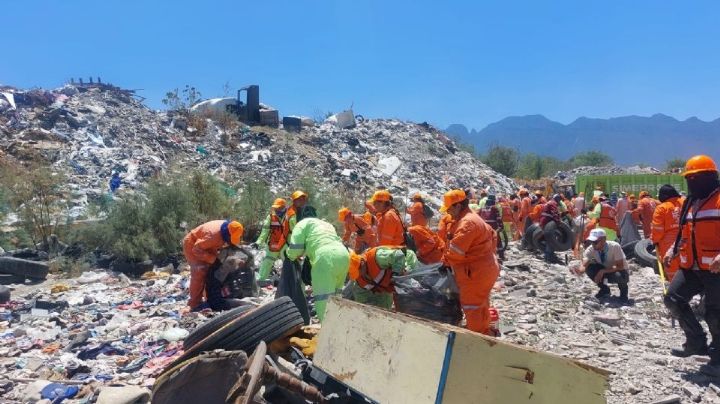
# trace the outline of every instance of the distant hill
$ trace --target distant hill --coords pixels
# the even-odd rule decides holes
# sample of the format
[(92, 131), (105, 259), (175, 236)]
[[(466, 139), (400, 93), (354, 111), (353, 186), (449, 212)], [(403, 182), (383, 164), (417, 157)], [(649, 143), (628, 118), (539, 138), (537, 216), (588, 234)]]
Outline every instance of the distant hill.
[(650, 117), (629, 116), (606, 119), (598, 119), (582, 117), (567, 125), (550, 120), (541, 115), (533, 115), (509, 117), (489, 125), (480, 131), (470, 130), (462, 124), (454, 124), (447, 127), (446, 132), (474, 145), (478, 151), (485, 151), (490, 144), (496, 143), (517, 148), (524, 153), (530, 152), (566, 159), (581, 151), (592, 150), (600, 150), (612, 156), (616, 163), (623, 165), (645, 163), (661, 167), (667, 160), (678, 157), (685, 158), (698, 153), (703, 153), (720, 158), (720, 119), (708, 122), (693, 117), (683, 121), (661, 114), (656, 114)]

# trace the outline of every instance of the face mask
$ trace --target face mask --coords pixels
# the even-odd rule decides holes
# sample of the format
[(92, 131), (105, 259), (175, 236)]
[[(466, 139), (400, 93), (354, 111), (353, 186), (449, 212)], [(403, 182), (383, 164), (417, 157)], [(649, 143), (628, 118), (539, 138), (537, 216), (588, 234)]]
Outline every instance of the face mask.
[(705, 173), (699, 173), (687, 179), (689, 195), (695, 199), (703, 199), (707, 197), (716, 189), (720, 187), (720, 183), (717, 172), (707, 172)]

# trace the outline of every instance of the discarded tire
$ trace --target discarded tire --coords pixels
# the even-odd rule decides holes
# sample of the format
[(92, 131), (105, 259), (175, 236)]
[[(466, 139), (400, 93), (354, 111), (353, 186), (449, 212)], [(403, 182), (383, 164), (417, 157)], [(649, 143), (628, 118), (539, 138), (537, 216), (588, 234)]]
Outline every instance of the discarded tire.
[(527, 249), (531, 251), (536, 249), (535, 242), (534, 244), (533, 238), (534, 232), (540, 228), (537, 224), (533, 224), (527, 228), (524, 233), (523, 238), (523, 246)]
[(538, 226), (537, 226), (533, 233), (532, 238), (532, 240), (536, 250), (543, 252), (546, 250), (547, 243), (546, 242), (543, 229), (542, 229)]
[(203, 323), (190, 333), (183, 341), (183, 348), (187, 350), (220, 328), (225, 324), (231, 321), (246, 312), (256, 307), (252, 305), (248, 305), (246, 306), (241, 306), (228, 311), (223, 312)]
[(25, 283), (25, 279), (26, 279), (24, 276), (11, 274), (6, 274), (0, 273), (0, 285), (4, 285), (19, 284)]
[(545, 241), (554, 251), (565, 251), (571, 249), (574, 239), (572, 229), (564, 222), (557, 223), (553, 221), (546, 224), (543, 230), (543, 233)]
[(650, 239), (644, 239), (637, 242), (634, 249), (635, 255), (635, 259), (642, 265), (653, 268), (657, 268), (657, 260), (654, 251), (654, 247)]
[(29, 278), (42, 280), (46, 278), (49, 270), (48, 264), (46, 263), (33, 261), (11, 257), (0, 257), (0, 273), (16, 275)]
[(242, 350), (246, 352), (252, 352), (262, 340), (269, 343), (298, 329), (304, 324), (302, 317), (292, 301), (289, 297), (281, 297), (281, 298), (252, 310), (242, 313), (226, 323), (218, 322), (218, 328), (203, 339), (191, 346), (175, 363), (183, 361), (193, 357), (202, 352), (218, 349), (231, 350)]
[(635, 247), (639, 240), (636, 240), (622, 245), (622, 248), (626, 257), (627, 258), (631, 258), (635, 257)]

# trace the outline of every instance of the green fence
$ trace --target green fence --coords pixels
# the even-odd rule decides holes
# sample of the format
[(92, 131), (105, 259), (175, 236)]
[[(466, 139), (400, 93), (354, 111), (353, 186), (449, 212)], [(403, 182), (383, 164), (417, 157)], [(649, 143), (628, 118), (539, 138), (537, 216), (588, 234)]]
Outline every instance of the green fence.
[(643, 174), (633, 175), (629, 174), (627, 175), (604, 175), (580, 176), (576, 178), (576, 192), (585, 192), (585, 196), (588, 201), (592, 199), (593, 192), (597, 186), (606, 194), (625, 192), (629, 194), (638, 194), (642, 191), (646, 191), (656, 198), (659, 188), (666, 184), (672, 185), (679, 191), (683, 191), (687, 192), (687, 186), (685, 180), (681, 175), (673, 174), (666, 174), (662, 175), (654, 174)]

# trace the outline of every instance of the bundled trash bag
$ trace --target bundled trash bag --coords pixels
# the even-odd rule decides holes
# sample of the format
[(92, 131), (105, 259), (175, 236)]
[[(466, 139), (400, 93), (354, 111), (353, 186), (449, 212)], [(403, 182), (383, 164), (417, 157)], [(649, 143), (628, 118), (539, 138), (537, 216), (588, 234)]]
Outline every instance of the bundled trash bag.
[(279, 282), (276, 291), (275, 300), (286, 295), (292, 300), (302, 316), (306, 325), (310, 324), (310, 314), (305, 294), (302, 287), (301, 280), (301, 272), (300, 263), (284, 259)]
[(395, 305), (398, 312), (415, 316), (430, 320), (453, 325), (459, 325), (462, 319), (462, 313), (459, 298), (459, 292), (454, 279), (451, 274), (440, 274), (437, 270), (438, 265), (434, 265), (428, 269), (416, 271), (409, 275), (394, 278), (396, 294), (395, 299)]

